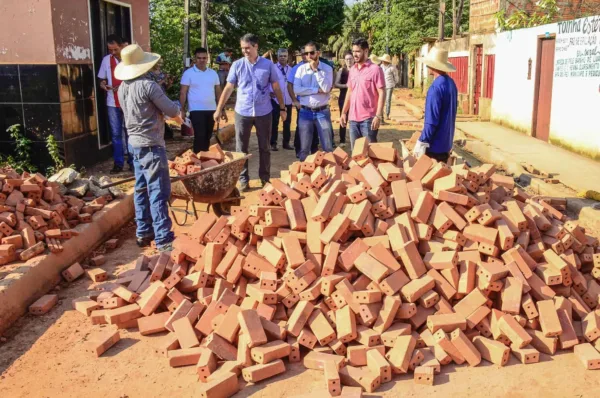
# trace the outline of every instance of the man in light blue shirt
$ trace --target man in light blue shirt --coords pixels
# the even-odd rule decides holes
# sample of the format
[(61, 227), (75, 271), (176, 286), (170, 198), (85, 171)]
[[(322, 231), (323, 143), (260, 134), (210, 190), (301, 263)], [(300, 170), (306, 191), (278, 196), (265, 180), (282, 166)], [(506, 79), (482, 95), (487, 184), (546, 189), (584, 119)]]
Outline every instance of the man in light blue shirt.
[(298, 127), (301, 148), (299, 156), (300, 160), (304, 161), (311, 151), (311, 146), (315, 129), (319, 135), (322, 150), (326, 152), (332, 152), (332, 129), (331, 116), (329, 108), (330, 93), (333, 86), (333, 70), (331, 66), (319, 60), (320, 52), (318, 46), (314, 43), (310, 42), (304, 46), (304, 53), (307, 57), (307, 62), (298, 68), (294, 77), (294, 93), (299, 97), (300, 109)]
[[(222, 117), (227, 119), (223, 110), (227, 101), (233, 92), (234, 88), (238, 87), (235, 111), (236, 151), (248, 154), (250, 134), (253, 126), (255, 127), (259, 146), (259, 176), (263, 186), (270, 180), (270, 145), (272, 114), (272, 107), (269, 87), (271, 86), (280, 105), (280, 117), (285, 122), (287, 115), (284, 99), (279, 84), (277, 67), (269, 60), (258, 55), (258, 36), (251, 34), (246, 34), (239, 40), (244, 58), (238, 60), (233, 63), (227, 78), (227, 84), (220, 98), (214, 117), (216, 122)], [(246, 192), (249, 188), (249, 182), (248, 161), (240, 175), (241, 190)]]
[[(292, 100), (287, 88), (287, 76), (292, 68), (288, 64), (288, 50), (284, 48), (280, 48), (277, 52), (277, 56), (278, 60), (275, 64), (279, 73), (279, 84), (284, 96), (285, 102), (285, 106), (288, 116), (283, 125), (283, 138), (282, 145), (284, 149), (289, 150), (293, 149), (290, 145)], [(271, 88), (271, 98), (273, 110), (272, 115), (271, 149), (273, 152), (278, 150), (277, 146), (278, 136), (280, 104), (277, 101), (274, 91)]]

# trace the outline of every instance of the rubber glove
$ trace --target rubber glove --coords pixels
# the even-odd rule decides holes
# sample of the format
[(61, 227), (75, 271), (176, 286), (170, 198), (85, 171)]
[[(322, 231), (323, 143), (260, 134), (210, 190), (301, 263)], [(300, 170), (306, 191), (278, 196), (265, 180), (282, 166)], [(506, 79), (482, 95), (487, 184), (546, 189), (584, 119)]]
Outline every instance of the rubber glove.
[(424, 154), (425, 154), (426, 150), (429, 146), (429, 145), (430, 144), (419, 141), (417, 141), (413, 150), (413, 155), (417, 158), (418, 158)]

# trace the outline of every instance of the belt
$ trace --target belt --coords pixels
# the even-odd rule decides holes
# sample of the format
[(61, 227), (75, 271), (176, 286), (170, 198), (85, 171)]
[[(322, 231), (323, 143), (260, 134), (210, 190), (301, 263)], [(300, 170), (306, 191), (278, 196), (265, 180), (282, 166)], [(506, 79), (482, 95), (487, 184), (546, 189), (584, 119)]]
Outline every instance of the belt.
[(301, 109), (308, 110), (314, 112), (319, 112), (329, 108), (329, 105), (327, 105), (320, 107), (313, 108), (306, 106), (302, 105), (301, 108)]

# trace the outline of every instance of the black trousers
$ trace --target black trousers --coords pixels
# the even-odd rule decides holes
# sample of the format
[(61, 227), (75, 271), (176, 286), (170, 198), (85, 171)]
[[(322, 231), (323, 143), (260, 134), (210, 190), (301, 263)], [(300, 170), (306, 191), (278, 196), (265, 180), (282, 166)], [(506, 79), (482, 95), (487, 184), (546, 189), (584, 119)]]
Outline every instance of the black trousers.
[[(299, 115), (299, 111), (296, 107), (296, 118), (297, 122), (296, 127), (294, 139), (294, 147), (297, 158), (298, 157), (300, 153), (301, 148), (300, 137), (298, 126)], [(317, 152), (318, 151), (319, 139), (318, 134), (313, 134), (313, 137), (311, 147), (311, 153), (313, 154)], [(289, 112), (288, 115), (292, 115)]]
[[(343, 108), (346, 96), (346, 90), (342, 91), (340, 91), (340, 95), (338, 101), (339, 110), (341, 115)], [(346, 127), (341, 127), (340, 125), (339, 130), (339, 137), (340, 135), (339, 142), (341, 143), (345, 143), (346, 141)], [(332, 142), (333, 144), (333, 139)]]
[(208, 151), (210, 145), (210, 141), (215, 123), (213, 118), (214, 110), (209, 110), (205, 111), (190, 111), (190, 118), (194, 131), (194, 141), (193, 146), (195, 154), (201, 151)]
[(434, 153), (427, 150), (426, 151), (426, 155), (431, 158), (437, 160), (437, 161), (446, 163), (448, 161), (450, 154), (449, 152), (445, 153)]
[[(272, 145), (276, 145), (278, 140), (278, 130), (280, 118), (280, 105), (273, 100), (271, 100), (272, 106), (272, 126), (270, 144)], [(282, 132), (283, 136), (282, 145), (287, 146), (290, 144), (291, 132), (292, 105), (285, 106), (287, 113), (287, 117), (283, 124), (283, 130)]]

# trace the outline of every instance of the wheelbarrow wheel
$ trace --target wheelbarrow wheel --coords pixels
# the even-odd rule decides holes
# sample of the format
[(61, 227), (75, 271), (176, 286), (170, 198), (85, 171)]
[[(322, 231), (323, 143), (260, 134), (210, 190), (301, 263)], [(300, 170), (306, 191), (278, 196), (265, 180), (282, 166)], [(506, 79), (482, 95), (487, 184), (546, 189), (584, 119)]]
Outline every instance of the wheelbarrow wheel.
[[(232, 200), (224, 202), (216, 203), (212, 203), (212, 209), (215, 215), (219, 217), (223, 215), (231, 215), (231, 206), (238, 206), (242, 203), (240, 199), (235, 199), (237, 200)], [(229, 196), (228, 198), (237, 197), (241, 196), (239, 191), (236, 187)]]

